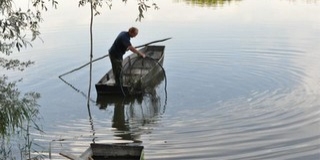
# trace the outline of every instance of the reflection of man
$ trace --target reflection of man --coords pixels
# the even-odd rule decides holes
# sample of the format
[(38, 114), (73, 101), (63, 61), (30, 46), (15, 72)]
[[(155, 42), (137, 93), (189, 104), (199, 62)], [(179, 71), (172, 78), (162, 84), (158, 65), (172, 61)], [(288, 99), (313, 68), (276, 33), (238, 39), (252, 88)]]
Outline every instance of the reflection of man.
[(124, 105), (123, 105), (120, 103), (116, 103), (114, 107), (114, 114), (112, 127), (115, 128), (116, 128), (120, 131), (129, 131), (129, 127), (127, 125), (125, 121)]
[(109, 55), (112, 66), (113, 73), (115, 78), (116, 85), (120, 85), (122, 80), (122, 76), (121, 78), (120, 76), (122, 69), (122, 64), (123, 56), (127, 50), (129, 50), (143, 57), (144, 59), (145, 55), (145, 54), (139, 51), (134, 47), (132, 45), (130, 41), (130, 38), (132, 38), (136, 37), (138, 33), (138, 29), (134, 27), (130, 27), (128, 31), (123, 31), (118, 35), (113, 44), (109, 50)]
[(138, 139), (140, 135), (131, 132), (130, 129), (129, 123), (125, 120), (125, 108), (124, 104), (119, 103), (115, 103), (114, 109), (114, 113), (112, 127), (117, 129), (115, 136), (119, 137), (123, 140), (131, 140), (136, 143), (141, 143), (141, 141), (140, 140), (136, 140)]

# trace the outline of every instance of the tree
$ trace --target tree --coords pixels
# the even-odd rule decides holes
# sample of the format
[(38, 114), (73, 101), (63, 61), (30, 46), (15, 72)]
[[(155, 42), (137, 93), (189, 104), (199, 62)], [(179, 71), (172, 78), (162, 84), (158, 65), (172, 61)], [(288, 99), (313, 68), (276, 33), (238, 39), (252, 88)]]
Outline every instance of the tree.
[[(6, 56), (9, 56), (12, 52), (15, 47), (19, 52), (22, 47), (32, 46), (31, 42), (40, 36), (39, 25), (42, 21), (41, 12), (47, 10), (46, 2), (42, 0), (35, 0), (29, 1), (32, 6), (23, 7), (19, 7), (11, 0), (1, 0), (0, 3), (1, 14), (0, 19), (0, 52)], [(8, 76), (4, 75), (0, 77), (0, 91), (1, 89), (0, 98), (0, 108), (3, 112), (5, 107), (14, 107), (17, 105), (22, 107), (25, 106), (25, 107), (35, 105), (35, 99), (39, 98), (39, 95), (35, 93), (35, 94), (28, 93), (23, 97), (21, 98), (19, 90), (16, 87), (16, 82), (7, 83)], [(8, 59), (4, 57), (0, 57), (0, 67), (9, 70), (9, 69), (22, 71), (31, 64), (35, 63), (30, 61), (21, 62), (17, 59)], [(55, 8), (58, 3), (54, 0), (48, 0)], [(14, 130), (14, 127), (18, 127), (20, 125), (12, 125), (12, 130)], [(1, 116), (8, 113), (0, 112)], [(30, 40), (27, 35), (32, 35)], [(7, 131), (2, 131), (1, 133), (7, 133)], [(2, 119), (4, 123), (7, 120)], [(29, 99), (28, 102), (24, 100)]]
[[(30, 0), (32, 7), (28, 6), (28, 7), (22, 10), (22, 6), (15, 10), (16, 4), (11, 0), (0, 0), (1, 15), (2, 14), (0, 21), (0, 39), (1, 37), (0, 46), (0, 51), (8, 55), (13, 52), (11, 51), (15, 46), (19, 52), (22, 47), (27, 47), (27, 45), (31, 45), (30, 41), (35, 40), (40, 35), (39, 28), (39, 24), (43, 21), (41, 13), (43, 11), (47, 11), (46, 1), (41, 0)], [(58, 2), (54, 0), (48, 0), (48, 2), (51, 2), (54, 7), (57, 7)], [(31, 40), (27, 40), (27, 34), (31, 34)]]
[[(24, 47), (31, 46), (31, 42), (40, 36), (39, 25), (42, 21), (41, 12), (47, 11), (47, 3), (42, 0), (30, 0), (27, 6), (19, 6), (11, 0), (0, 0), (0, 13), (1, 11), (0, 20), (0, 51), (2, 55), (0, 55), (0, 68), (8, 70), (15, 70), (22, 71), (26, 68), (34, 63), (30, 61), (22, 62), (17, 59), (8, 59), (8, 58), (15, 48), (19, 51)], [(15, 159), (16, 155), (10, 151), (11, 147), (9, 143), (10, 137), (17, 134), (25, 138), (25, 143), (21, 145), (19, 149), (26, 154), (30, 160), (30, 156), (31, 142), (29, 138), (29, 128), (32, 127), (40, 129), (36, 123), (36, 118), (37, 120), (39, 110), (38, 109), (37, 99), (40, 98), (40, 94), (35, 92), (29, 92), (23, 95), (22, 96), (16, 85), (16, 83), (20, 81), (8, 82), (8, 76), (4, 75), (0, 75), (0, 135), (1, 139), (0, 144), (0, 157), (7, 159)], [(54, 0), (48, 0), (47, 2), (51, 3), (55, 8), (58, 3)]]
[[(94, 16), (99, 15), (100, 13), (99, 8), (101, 9), (103, 6), (103, 4), (107, 5), (110, 10), (112, 7), (112, 0), (80, 0), (79, 2), (79, 6), (84, 6), (88, 3), (91, 3), (92, 1), (92, 8), (94, 12)], [(159, 9), (159, 8), (156, 3), (149, 4), (148, 1), (150, 0), (137, 0), (138, 10), (139, 13), (136, 19), (136, 21), (141, 21), (144, 16), (143, 14), (150, 8), (153, 7), (155, 9)], [(128, 0), (122, 0), (122, 2), (127, 3)]]
[(174, 0), (180, 2), (180, 1), (184, 1), (188, 4), (195, 5), (203, 7), (215, 7), (222, 6), (227, 3), (231, 3), (233, 1), (242, 1), (240, 0)]

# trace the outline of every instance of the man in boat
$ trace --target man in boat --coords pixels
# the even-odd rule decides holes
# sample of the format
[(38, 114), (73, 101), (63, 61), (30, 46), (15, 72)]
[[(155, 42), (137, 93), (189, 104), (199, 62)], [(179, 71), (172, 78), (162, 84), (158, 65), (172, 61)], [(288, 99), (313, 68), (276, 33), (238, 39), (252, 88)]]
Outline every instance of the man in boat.
[(116, 85), (120, 85), (122, 81), (121, 73), (122, 69), (122, 65), (123, 57), (124, 53), (129, 50), (143, 57), (144, 59), (146, 56), (146, 55), (140, 51), (139, 51), (134, 47), (132, 45), (130, 41), (130, 39), (136, 37), (138, 33), (139, 30), (137, 28), (133, 27), (132, 27), (127, 31), (123, 31), (119, 33), (113, 44), (109, 50), (109, 55), (112, 66), (112, 68), (116, 84)]

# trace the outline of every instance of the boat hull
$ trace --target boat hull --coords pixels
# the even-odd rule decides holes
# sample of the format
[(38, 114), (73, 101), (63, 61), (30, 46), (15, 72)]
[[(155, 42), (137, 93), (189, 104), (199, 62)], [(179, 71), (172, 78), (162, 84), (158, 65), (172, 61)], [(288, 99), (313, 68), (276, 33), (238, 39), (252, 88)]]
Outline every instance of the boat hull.
[(106, 144), (92, 143), (88, 149), (80, 156), (80, 159), (91, 159), (98, 160), (96, 159), (103, 160), (142, 160), (144, 157), (143, 146), (134, 145), (118, 144)]
[[(137, 55), (133, 53), (127, 57), (123, 61), (123, 74), (122, 74), (124, 81), (122, 85), (118, 86), (114, 85), (114, 78), (113, 74), (112, 69), (107, 72), (100, 80), (95, 86), (98, 95), (109, 95), (107, 94), (120, 95), (139, 94), (143, 93), (143, 89), (147, 86), (149, 87), (153, 81), (155, 81), (159, 74), (164, 74), (163, 68), (162, 67), (164, 59), (164, 50), (165, 46), (147, 46), (139, 50), (147, 54), (147, 58), (143, 59), (142, 57), (138, 57)], [(147, 60), (149, 62), (149, 66), (145, 64)]]

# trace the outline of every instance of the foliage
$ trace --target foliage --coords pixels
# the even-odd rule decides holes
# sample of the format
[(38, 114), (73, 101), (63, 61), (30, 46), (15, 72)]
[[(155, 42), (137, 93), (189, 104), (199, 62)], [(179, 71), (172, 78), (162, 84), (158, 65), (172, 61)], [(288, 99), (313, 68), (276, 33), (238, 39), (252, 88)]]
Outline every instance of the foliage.
[[(159, 8), (156, 3), (152, 3), (151, 5), (147, 2), (150, 0), (137, 0), (138, 5), (138, 9), (139, 13), (137, 18), (136, 21), (141, 21), (143, 17), (144, 19), (143, 13), (147, 11), (151, 6), (155, 9), (159, 9)], [(95, 16), (100, 14), (100, 11), (98, 10), (99, 6), (101, 9), (104, 3), (108, 6), (109, 9), (113, 8), (112, 7), (112, 0), (92, 0), (92, 8), (93, 8), (95, 12), (94, 14)], [(79, 2), (79, 6), (85, 6), (86, 4), (91, 2), (91, 0), (80, 0)], [(122, 0), (122, 2), (126, 3), (129, 0)]]
[(85, 0), (79, 0), (79, 5), (77, 6), (81, 7), (79, 6), (84, 6), (88, 3), (91, 3), (91, 1), (92, 1), (92, 6), (93, 10), (95, 11), (94, 15), (99, 15), (100, 13), (101, 12), (97, 9), (100, 7), (101, 9), (104, 3), (109, 7), (110, 10), (112, 6), (112, 0)]
[(3, 75), (0, 79), (0, 119), (1, 119), (0, 126), (0, 135), (2, 136), (9, 135), (17, 130), (15, 129), (18, 128), (23, 128), (24, 122), (31, 120), (37, 116), (38, 112), (38, 105), (36, 104), (36, 100), (40, 97), (39, 93), (32, 92), (28, 93), (27, 93), (21, 98), (19, 90), (16, 87), (16, 82), (7, 82), (7, 77)]
[[(0, 145), (0, 157), (7, 159), (16, 159), (16, 152), (12, 153), (12, 149), (14, 148), (10, 139), (14, 137), (24, 139), (17, 144), (21, 153), (21, 157), (27, 156), (30, 160), (32, 139), (30, 140), (29, 128), (32, 127), (37, 130), (42, 131), (36, 123), (36, 120), (38, 116), (39, 108), (38, 104), (36, 102), (40, 97), (40, 93), (30, 92), (22, 95), (15, 84), (20, 81), (8, 82), (8, 77), (4, 75), (0, 76), (0, 134), (1, 138)], [(12, 53), (15, 48), (19, 51), (28, 46), (32, 46), (30, 42), (40, 37), (39, 24), (43, 21), (41, 12), (47, 11), (47, 3), (51, 3), (52, 7), (56, 7), (58, 3), (54, 0), (47, 0), (46, 2), (43, 0), (28, 0), (28, 5), (17, 6), (24, 3), (20, 1), (16, 3), (12, 0), (0, 0), (0, 52), (5, 55), (0, 57), (0, 68), (6, 69), (23, 71), (27, 67), (33, 64), (31, 61), (21, 62), (17, 59), (6, 59)]]
[[(137, 21), (142, 21), (140, 20), (145, 17), (143, 15), (144, 11), (147, 11), (148, 8), (150, 8), (152, 7), (145, 2), (149, 0), (139, 0), (138, 2), (138, 6), (139, 14), (136, 20)], [(159, 8), (156, 3), (152, 3), (153, 8), (155, 9), (159, 9)]]
[(31, 61), (21, 62), (17, 59), (10, 59), (10, 60), (3, 58), (0, 57), (0, 67), (1, 67), (8, 70), (11, 69), (19, 69), (17, 70), (22, 71), (27, 67), (35, 63)]
[[(31, 142), (29, 138), (29, 130), (30, 126), (34, 126), (36, 130), (41, 131), (40, 127), (36, 123), (35, 121), (38, 116), (38, 105), (36, 102), (38, 98), (41, 98), (39, 93), (32, 92), (26, 93), (22, 97), (20, 92), (16, 87), (16, 82), (7, 82), (8, 79), (6, 76), (0, 77), (0, 120), (1, 118), (0, 125), (0, 134), (2, 141), (1, 140), (0, 157), (8, 157), (12, 156), (11, 149), (11, 145), (7, 144), (10, 141), (6, 138), (16, 134), (24, 136), (26, 140), (25, 143), (21, 149), (25, 150), (30, 155)], [(4, 140), (7, 139), (7, 141)]]
[(242, 1), (240, 0), (176, 0), (174, 1), (181, 2), (179, 1), (184, 1), (188, 4), (203, 6), (204, 8), (204, 6), (211, 7), (216, 7), (220, 5), (222, 6), (223, 5), (226, 3), (231, 3), (233, 1)]
[[(23, 47), (32, 46), (31, 42), (40, 36), (39, 28), (39, 23), (43, 21), (41, 11), (47, 11), (47, 3), (43, 0), (28, 0), (28, 6), (19, 6), (11, 0), (0, 0), (0, 13), (1, 11), (0, 20), (0, 52), (8, 56), (12, 53), (13, 49), (16, 48), (19, 52)], [(0, 67), (7, 69), (17, 69), (22, 71), (22, 70), (35, 62), (29, 61), (21, 62), (17, 59), (11, 59), (9, 60), (3, 57), (0, 57)], [(54, 0), (47, 0), (47, 2), (51, 3), (53, 7), (57, 6), (58, 2)], [(3, 80), (3, 76), (1, 79)], [(5, 86), (0, 86), (1, 87)]]
[[(39, 28), (39, 24), (42, 20), (41, 11), (47, 11), (47, 3), (43, 0), (29, 0), (28, 6), (19, 6), (11, 0), (0, 0), (0, 7), (1, 11), (0, 20), (0, 51), (8, 56), (12, 53), (12, 49), (16, 47), (19, 52), (22, 47), (26, 47), (32, 44), (29, 42), (34, 40), (40, 35)], [(7, 82), (8, 77), (4, 75), (0, 79), (0, 116), (1, 120), (0, 125), (0, 135), (2, 136), (9, 135), (14, 132), (17, 128), (23, 128), (23, 122), (25, 122), (32, 119), (38, 112), (36, 101), (40, 95), (37, 93), (31, 92), (21, 96), (19, 91), (16, 87), (16, 82)], [(0, 67), (7, 69), (16, 69), (23, 71), (25, 68), (34, 63), (30, 61), (22, 62), (16, 59), (7, 59), (0, 56)], [(47, 0), (47, 2), (51, 3), (53, 7), (57, 6), (58, 2), (54, 0)], [(27, 40), (27, 33), (31, 34), (31, 40)], [(33, 5), (30, 8), (29, 4)]]
[[(46, 11), (47, 9), (46, 2), (43, 0), (28, 0), (32, 3), (32, 7), (27, 6), (27, 7), (23, 6), (17, 8), (16, 4), (11, 0), (1, 0), (0, 3), (1, 12), (0, 21), (0, 52), (4, 53), (8, 55), (12, 53), (12, 48), (16, 47), (19, 52), (22, 47), (32, 46), (30, 42), (36, 39), (40, 35), (39, 28), (39, 23), (43, 21), (41, 11)], [(57, 6), (58, 2), (54, 0), (47, 0), (55, 7)], [(31, 34), (31, 40), (27, 39), (27, 34)], [(23, 7), (26, 9), (21, 8)]]

